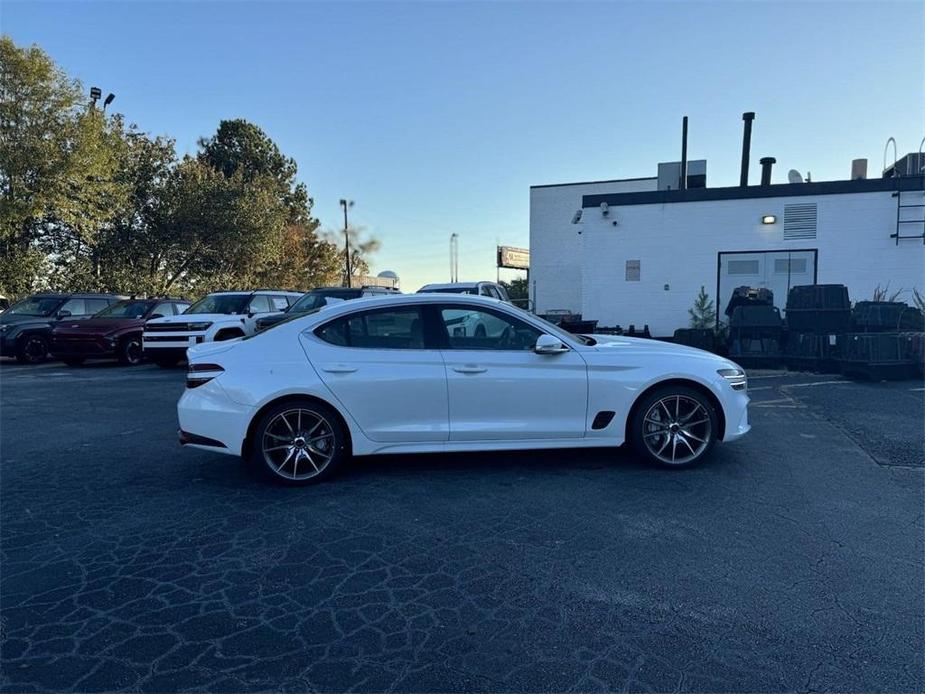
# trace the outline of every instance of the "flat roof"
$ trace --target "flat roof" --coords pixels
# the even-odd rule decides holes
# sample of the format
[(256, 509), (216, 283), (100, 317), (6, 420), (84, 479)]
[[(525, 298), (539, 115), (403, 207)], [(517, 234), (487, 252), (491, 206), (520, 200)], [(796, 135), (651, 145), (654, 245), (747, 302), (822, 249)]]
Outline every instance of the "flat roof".
[(885, 178), (799, 183), (773, 184), (765, 186), (758, 185), (711, 188), (596, 194), (582, 195), (582, 208), (598, 207), (603, 203), (614, 206), (678, 203), (721, 200), (750, 199), (878, 192), (895, 192), (901, 181), (902, 190), (925, 190), (925, 175), (894, 178)]
[(546, 184), (534, 185), (530, 186), (531, 189), (538, 188), (565, 187), (572, 186), (602, 184), (628, 182), (650, 180), (657, 180), (657, 176), (649, 176), (645, 177), (641, 177), (617, 179), (564, 183)]

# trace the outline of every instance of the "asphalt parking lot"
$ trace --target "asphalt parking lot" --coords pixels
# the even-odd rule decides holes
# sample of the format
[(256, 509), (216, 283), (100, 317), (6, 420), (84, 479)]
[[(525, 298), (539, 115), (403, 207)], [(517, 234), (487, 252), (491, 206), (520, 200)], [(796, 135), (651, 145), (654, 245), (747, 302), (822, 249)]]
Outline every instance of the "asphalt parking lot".
[(183, 372), (102, 365), (73, 370), (56, 363), (32, 368), (0, 364), (0, 511), (2, 515), (0, 598), (0, 685), (3, 691), (349, 691), (592, 691), (923, 691), (925, 662), (923, 383), (858, 384), (816, 375), (758, 373), (751, 379), (753, 433), (692, 471), (663, 471), (642, 466), (628, 451), (599, 450), (357, 459), (337, 481), (299, 490), (263, 485), (233, 458), (178, 447), (174, 404), (183, 387)]

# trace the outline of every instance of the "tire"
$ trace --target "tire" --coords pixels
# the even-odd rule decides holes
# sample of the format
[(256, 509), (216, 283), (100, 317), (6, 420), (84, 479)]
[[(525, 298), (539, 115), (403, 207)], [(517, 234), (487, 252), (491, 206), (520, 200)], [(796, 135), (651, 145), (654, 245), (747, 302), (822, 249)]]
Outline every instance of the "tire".
[(82, 366), (85, 360), (84, 358), (64, 358), (60, 360), (65, 364), (70, 367), (78, 367)]
[(156, 365), (162, 368), (172, 368), (176, 366), (180, 359), (176, 357), (155, 357), (152, 359)]
[(135, 366), (141, 364), (143, 360), (143, 352), (141, 336), (130, 336), (123, 339), (119, 344), (117, 351), (117, 357), (120, 364), (130, 366)]
[(669, 385), (657, 389), (645, 396), (635, 408), (630, 424), (630, 441), (635, 451), (649, 463), (669, 468), (687, 468), (697, 465), (705, 459), (716, 442), (718, 430), (718, 417), (709, 399), (697, 390), (680, 385)]
[(18, 361), (23, 364), (37, 364), (45, 361), (49, 355), (49, 345), (47, 339), (40, 335), (26, 335), (21, 340), (17, 350), (16, 356)]
[(250, 448), (249, 462), (266, 480), (281, 484), (297, 486), (319, 483), (333, 476), (349, 456), (346, 432), (340, 418), (332, 408), (308, 399), (287, 401), (273, 407), (263, 415), (255, 428)]

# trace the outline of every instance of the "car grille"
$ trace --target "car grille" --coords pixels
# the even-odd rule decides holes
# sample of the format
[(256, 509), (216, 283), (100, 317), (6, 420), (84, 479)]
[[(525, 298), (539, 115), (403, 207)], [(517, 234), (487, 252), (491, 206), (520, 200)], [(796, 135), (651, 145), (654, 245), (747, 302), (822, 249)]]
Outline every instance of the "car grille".
[[(181, 335), (171, 336), (154, 336), (145, 334), (143, 338), (145, 342), (184, 342), (188, 341), (188, 336)], [(196, 339), (196, 343), (202, 342), (202, 337), (198, 336)]]
[(181, 332), (189, 330), (189, 323), (150, 324), (150, 323), (145, 325), (144, 330), (146, 332)]

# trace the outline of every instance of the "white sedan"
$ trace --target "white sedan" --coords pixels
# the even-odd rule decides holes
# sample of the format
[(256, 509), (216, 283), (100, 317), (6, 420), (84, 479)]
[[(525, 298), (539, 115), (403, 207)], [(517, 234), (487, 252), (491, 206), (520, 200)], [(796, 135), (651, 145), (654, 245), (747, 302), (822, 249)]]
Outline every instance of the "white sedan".
[[(575, 336), (509, 304), (481, 297), (416, 294), (368, 298), (327, 306), (311, 314), (294, 317), (252, 337), (190, 347), (187, 387), (178, 404), (181, 444), (245, 457), (273, 480), (294, 484), (317, 482), (332, 475), (351, 455), (619, 446), (628, 440), (641, 457), (664, 466), (687, 467), (702, 460), (717, 441), (733, 441), (749, 431), (746, 375), (736, 364), (708, 352), (658, 341), (601, 335)], [(479, 321), (505, 324), (505, 330), (486, 335), (461, 334), (454, 325)]]

